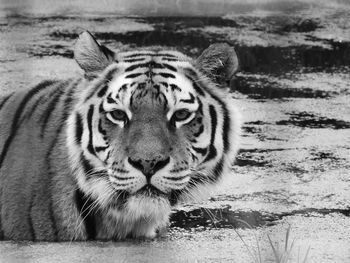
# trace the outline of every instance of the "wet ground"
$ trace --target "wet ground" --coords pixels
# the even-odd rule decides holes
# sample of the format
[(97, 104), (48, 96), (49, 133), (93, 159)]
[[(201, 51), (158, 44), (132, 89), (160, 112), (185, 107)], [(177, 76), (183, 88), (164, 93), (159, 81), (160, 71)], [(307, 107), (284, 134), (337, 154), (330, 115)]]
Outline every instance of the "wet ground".
[(308, 262), (350, 262), (350, 26), (350, 5), (343, 1), (336, 1), (330, 4), (326, 1), (300, 1), (289, 5), (273, 5), (257, 8), (248, 5), (241, 5), (241, 11), (213, 17), (116, 16), (109, 14), (80, 15), (64, 13), (46, 15), (22, 13), (11, 9), (4, 9), (0, 21), (0, 92), (23, 88), (46, 78), (72, 76), (80, 73), (72, 58), (72, 47), (77, 36), (83, 29), (88, 29), (103, 43), (115, 49), (157, 45), (176, 48), (194, 57), (210, 44), (216, 42), (227, 42), (235, 46), (241, 63), (241, 70), (232, 83), (232, 96), (243, 113), (244, 122), (242, 148), (225, 182), (209, 200), (195, 204), (184, 204), (176, 208), (172, 216), (169, 233), (155, 241), (131, 241), (115, 243), (17, 243), (3, 241), (0, 245), (0, 262), (98, 262), (254, 262), (246, 246), (253, 250), (259, 245), (262, 262), (274, 262), (274, 254), (267, 235), (283, 249), (286, 230), (291, 226), (290, 240), (296, 240), (290, 255), (290, 262), (301, 262), (309, 247)]

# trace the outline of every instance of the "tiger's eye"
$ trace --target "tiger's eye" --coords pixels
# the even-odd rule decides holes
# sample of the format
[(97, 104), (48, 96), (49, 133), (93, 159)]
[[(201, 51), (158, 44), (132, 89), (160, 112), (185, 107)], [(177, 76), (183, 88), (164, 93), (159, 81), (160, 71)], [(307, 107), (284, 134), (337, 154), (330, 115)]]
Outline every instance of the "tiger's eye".
[(115, 110), (111, 112), (110, 113), (111, 117), (116, 120), (119, 121), (126, 121), (128, 118), (126, 113), (122, 110), (121, 110), (117, 109), (119, 110)]
[(176, 111), (173, 115), (174, 122), (175, 121), (182, 121), (188, 118), (189, 116), (190, 118), (191, 112), (189, 112), (189, 111), (185, 109), (183, 109)]

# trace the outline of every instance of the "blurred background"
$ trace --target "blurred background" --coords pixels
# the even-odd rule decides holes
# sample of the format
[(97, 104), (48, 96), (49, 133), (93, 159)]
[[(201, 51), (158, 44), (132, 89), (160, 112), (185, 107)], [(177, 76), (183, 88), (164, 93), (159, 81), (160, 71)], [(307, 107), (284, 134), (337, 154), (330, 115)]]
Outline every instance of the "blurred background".
[(29, 1), (19, 0), (2, 0), (2, 5), (4, 9), (10, 10), (22, 13), (29, 13), (39, 15), (66, 14), (77, 15), (82, 14), (103, 15), (107, 14), (116, 15), (125, 15), (160, 16), (164, 15), (171, 16), (219, 16), (231, 13), (247, 13), (257, 10), (289, 12), (289, 11), (305, 9), (306, 6), (312, 7), (316, 7), (328, 6), (335, 7), (348, 4), (348, 0), (336, 0), (332, 1), (322, 0), (247, 0), (243, 1), (237, 0), (143, 0), (102, 0), (98, 1), (90, 0), (64, 0), (60, 1), (48, 0), (33, 0)]
[[(232, 101), (242, 112), (244, 124), (241, 150), (225, 182), (209, 200), (194, 204), (183, 204), (174, 209), (169, 232), (165, 237), (152, 241), (130, 241), (115, 243), (86, 243), (60, 244), (0, 242), (0, 262), (18, 261), (47, 262), (58, 261), (83, 262), (114, 261), (152, 262), (255, 262), (247, 248), (262, 258), (262, 262), (277, 262), (271, 244), (278, 246), (280, 252), (292, 262), (301, 262), (310, 248), (307, 262), (350, 262), (350, 176), (350, 2), (346, 0), (105, 0), (96, 1), (0, 0), (0, 94), (17, 89), (23, 89), (44, 79), (75, 77), (81, 73), (73, 58), (73, 47), (79, 33), (87, 29), (102, 43), (113, 49), (126, 48), (133, 49), (154, 45), (177, 49), (194, 58), (212, 43), (225, 42), (235, 47), (241, 66), (231, 86)], [(290, 251), (284, 251), (286, 234), (290, 226), (289, 241), (296, 240)]]

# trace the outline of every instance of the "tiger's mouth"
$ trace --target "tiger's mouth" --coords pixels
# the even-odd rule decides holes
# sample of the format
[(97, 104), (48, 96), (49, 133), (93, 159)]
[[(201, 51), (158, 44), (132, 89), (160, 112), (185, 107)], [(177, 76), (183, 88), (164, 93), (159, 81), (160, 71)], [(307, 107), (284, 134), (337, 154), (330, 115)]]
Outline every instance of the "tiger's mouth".
[(148, 197), (158, 199), (160, 198), (168, 200), (171, 206), (173, 206), (177, 204), (179, 199), (180, 193), (181, 195), (181, 190), (173, 190), (168, 193), (165, 193), (154, 186), (149, 184), (144, 186), (135, 193), (134, 195), (140, 197)]
[(173, 190), (168, 193), (169, 194), (165, 193), (154, 186), (149, 184), (144, 186), (140, 189), (139, 190), (132, 194), (126, 191), (123, 191), (119, 192), (118, 197), (117, 199), (113, 199), (108, 205), (109, 207), (118, 210), (124, 210), (127, 204), (129, 199), (135, 198), (137, 198), (133, 200), (158, 200), (167, 200), (171, 206), (177, 205), (179, 198), (180, 193), (181, 195), (181, 191), (177, 190)]
[(168, 197), (168, 195), (154, 186), (150, 184), (148, 184), (144, 186), (135, 193), (135, 195), (139, 195), (151, 197)]

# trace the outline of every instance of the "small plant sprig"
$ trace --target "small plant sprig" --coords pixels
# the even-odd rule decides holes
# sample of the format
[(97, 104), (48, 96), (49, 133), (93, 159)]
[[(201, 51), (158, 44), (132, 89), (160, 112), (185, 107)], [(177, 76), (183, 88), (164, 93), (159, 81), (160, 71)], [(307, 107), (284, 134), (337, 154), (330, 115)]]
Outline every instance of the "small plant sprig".
[[(269, 234), (267, 234), (267, 237), (274, 256), (274, 263), (286, 263), (290, 262), (290, 255), (294, 247), (296, 239), (294, 239), (290, 243), (290, 237), (291, 225), (287, 228), (284, 245), (284, 249), (280, 250), (278, 245), (274, 244)], [(245, 241), (240, 233), (235, 229), (234, 229), (236, 233), (244, 245), (254, 263), (263, 263), (260, 246), (258, 239), (254, 232), (254, 236), (256, 243), (256, 248), (250, 247)], [(298, 263), (306, 263), (310, 250), (309, 246), (302, 261), (300, 261), (300, 247), (298, 250)], [(236, 220), (248, 227), (250, 229), (254, 230), (248, 223), (242, 220), (238, 219)]]

